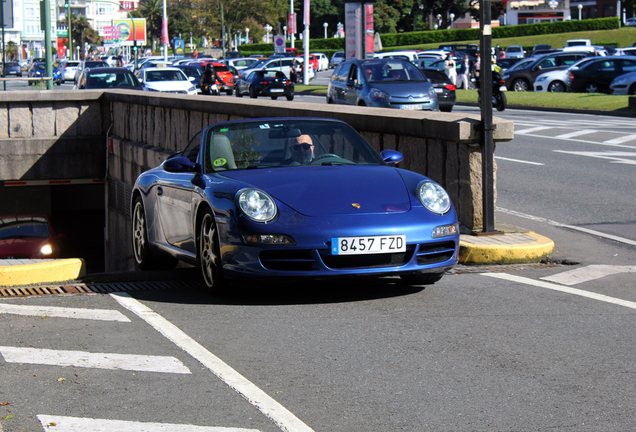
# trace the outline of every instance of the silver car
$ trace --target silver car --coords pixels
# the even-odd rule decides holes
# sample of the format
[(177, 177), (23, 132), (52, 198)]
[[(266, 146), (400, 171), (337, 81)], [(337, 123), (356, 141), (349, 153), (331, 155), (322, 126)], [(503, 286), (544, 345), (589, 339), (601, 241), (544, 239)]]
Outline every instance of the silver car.
[(340, 63), (344, 60), (344, 51), (336, 51), (333, 55), (330, 61), (330, 68), (334, 68)]
[(350, 59), (339, 64), (332, 76), (328, 87), (327, 98), (327, 103), (363, 106), (393, 108), (407, 110), (425, 110), (438, 111), (439, 103), (435, 88), (419, 70), (410, 62), (398, 59), (370, 59), (366, 60)]
[(617, 77), (611, 82), (610, 87), (611, 94), (618, 95), (636, 95), (636, 72), (630, 72), (625, 74), (624, 74)]

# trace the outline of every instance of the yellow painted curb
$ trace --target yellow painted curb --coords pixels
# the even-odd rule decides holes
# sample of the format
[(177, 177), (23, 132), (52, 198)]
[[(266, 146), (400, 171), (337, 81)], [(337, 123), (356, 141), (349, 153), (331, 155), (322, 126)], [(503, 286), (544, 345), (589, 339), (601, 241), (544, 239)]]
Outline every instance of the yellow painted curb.
[(85, 276), (86, 271), (84, 259), (66, 259), (47, 261), (40, 263), (11, 266), (4, 266), (0, 267), (0, 286), (8, 287), (34, 284), (62, 282), (76, 279)]
[(555, 245), (553, 241), (548, 238), (532, 232), (523, 233), (535, 239), (537, 241), (519, 244), (500, 244), (496, 245), (486, 244), (473, 244), (460, 240), (459, 261), (462, 264), (476, 265), (495, 264), (537, 263), (554, 252)]

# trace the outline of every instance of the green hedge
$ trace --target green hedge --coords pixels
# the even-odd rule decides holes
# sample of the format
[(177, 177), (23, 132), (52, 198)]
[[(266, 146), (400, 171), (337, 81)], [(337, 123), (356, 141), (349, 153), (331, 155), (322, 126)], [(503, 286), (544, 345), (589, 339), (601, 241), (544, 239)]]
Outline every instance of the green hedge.
[[(525, 36), (589, 31), (596, 30), (608, 30), (621, 28), (617, 17), (595, 19), (559, 21), (548, 23), (493, 27), (492, 39), (521, 37)], [(391, 50), (391, 47), (416, 45), (436, 43), (447, 43), (461, 41), (479, 40), (479, 29), (456, 29), (388, 34), (380, 34), (384, 50)], [(344, 38), (330, 38), (326, 39), (311, 39), (310, 48), (312, 52), (324, 52), (329, 58), (335, 51), (344, 50)], [(239, 50), (247, 55), (254, 53), (261, 53), (266, 55), (273, 54), (274, 50), (273, 43), (260, 43), (240, 46)], [(302, 53), (302, 40), (296, 41), (296, 46)]]

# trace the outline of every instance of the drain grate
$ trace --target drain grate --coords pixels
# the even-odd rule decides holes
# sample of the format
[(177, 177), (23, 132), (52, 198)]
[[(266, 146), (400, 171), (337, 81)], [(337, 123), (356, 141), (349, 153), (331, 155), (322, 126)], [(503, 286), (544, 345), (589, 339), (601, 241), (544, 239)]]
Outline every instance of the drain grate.
[(548, 262), (546, 263), (543, 262), (539, 263), (514, 264), (502, 265), (485, 265), (477, 266), (457, 265), (447, 272), (447, 274), (456, 274), (496, 272), (501, 272), (518, 271), (563, 266), (559, 263)]
[(37, 286), (13, 288), (0, 288), (0, 298), (7, 297), (40, 296), (45, 295), (74, 294), (103, 293), (135, 291), (160, 290), (175, 289), (199, 288), (202, 286), (198, 282), (192, 281), (154, 281), (150, 282), (132, 282), (110, 283), (99, 283), (64, 285), (57, 285)]

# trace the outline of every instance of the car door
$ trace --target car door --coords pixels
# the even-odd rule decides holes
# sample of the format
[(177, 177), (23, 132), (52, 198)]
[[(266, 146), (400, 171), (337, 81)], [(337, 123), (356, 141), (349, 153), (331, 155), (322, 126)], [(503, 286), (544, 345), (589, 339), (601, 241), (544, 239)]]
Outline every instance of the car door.
[(347, 87), (347, 82), (349, 75), (351, 69), (352, 63), (345, 63), (340, 70), (338, 77), (338, 85), (339, 91), (337, 94), (337, 102), (342, 104), (346, 104), (348, 88)]
[(351, 66), (347, 79), (346, 84), (345, 103), (351, 105), (357, 105), (360, 95), (360, 91), (362, 87), (363, 83), (363, 79), (361, 71), (357, 64), (353, 63)]
[(614, 59), (608, 59), (597, 62), (597, 65), (595, 77), (594, 77), (599, 84), (599, 90), (604, 91), (609, 88), (610, 83), (614, 78), (620, 74), (620, 68), (619, 61)]
[[(193, 202), (192, 197), (195, 187), (193, 180), (197, 174), (193, 172), (169, 172), (165, 170), (158, 179), (155, 190), (157, 201), (158, 212), (165, 239), (169, 244), (192, 253), (196, 253), (195, 235), (193, 231)], [(201, 131), (191, 141), (181, 155), (196, 163), (198, 160), (198, 155), (201, 144)]]

